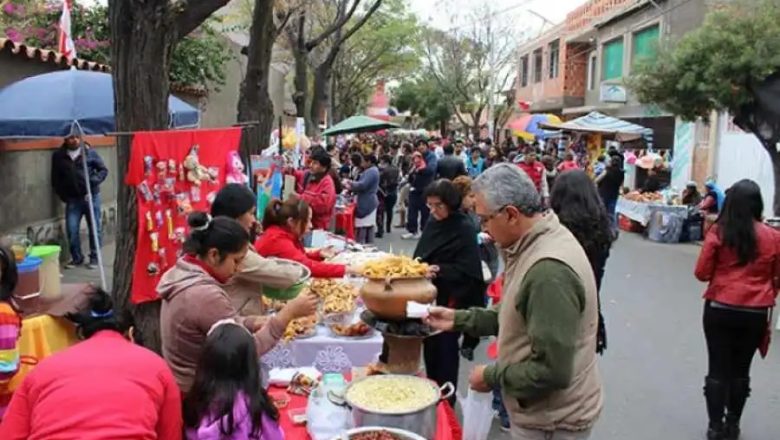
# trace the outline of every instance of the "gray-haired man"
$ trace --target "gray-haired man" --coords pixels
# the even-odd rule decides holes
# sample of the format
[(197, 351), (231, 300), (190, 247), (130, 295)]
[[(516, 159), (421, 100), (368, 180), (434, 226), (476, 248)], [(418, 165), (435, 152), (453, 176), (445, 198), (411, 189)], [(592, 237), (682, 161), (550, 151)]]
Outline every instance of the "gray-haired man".
[(532, 181), (521, 169), (509, 164), (499, 164), (489, 169), (474, 182), (472, 189), (476, 193), (475, 208), (484, 228), (503, 249), (506, 263), (502, 302), (496, 309), (474, 308), (463, 312), (434, 306), (427, 321), (437, 329), (461, 331), (477, 336), (498, 335), (499, 360), (495, 365), (475, 367), (470, 376), (471, 387), (478, 391), (487, 391), (500, 386), (511, 421), (512, 438), (520, 440), (587, 440), (603, 405), (602, 387), (596, 361), (597, 308), (596, 285), (588, 259), (573, 235), (561, 224), (553, 213), (544, 211), (540, 195)]

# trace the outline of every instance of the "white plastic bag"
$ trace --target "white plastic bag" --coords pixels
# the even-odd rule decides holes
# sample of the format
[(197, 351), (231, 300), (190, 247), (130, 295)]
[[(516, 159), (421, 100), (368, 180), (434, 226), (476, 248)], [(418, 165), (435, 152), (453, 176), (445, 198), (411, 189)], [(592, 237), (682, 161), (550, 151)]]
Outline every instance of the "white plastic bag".
[(307, 426), (307, 430), (312, 440), (329, 440), (341, 434), (345, 431), (352, 428), (351, 412), (345, 407), (339, 406), (332, 402), (327, 396), (328, 388), (321, 385), (313, 391), (309, 398), (306, 410)]
[(493, 420), (492, 397), (492, 393), (482, 393), (469, 389), (466, 398), (461, 400), (461, 404), (464, 417), (463, 426), (463, 440), (487, 440)]

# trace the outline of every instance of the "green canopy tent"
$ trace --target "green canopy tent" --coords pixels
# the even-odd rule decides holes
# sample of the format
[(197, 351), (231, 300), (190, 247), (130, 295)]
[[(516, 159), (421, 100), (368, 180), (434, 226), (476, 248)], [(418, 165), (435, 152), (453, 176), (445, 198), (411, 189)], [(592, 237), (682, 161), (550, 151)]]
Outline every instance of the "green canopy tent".
[(322, 134), (325, 136), (332, 136), (342, 134), (355, 133), (370, 132), (399, 127), (397, 124), (390, 122), (365, 116), (353, 116), (342, 121), (326, 130)]

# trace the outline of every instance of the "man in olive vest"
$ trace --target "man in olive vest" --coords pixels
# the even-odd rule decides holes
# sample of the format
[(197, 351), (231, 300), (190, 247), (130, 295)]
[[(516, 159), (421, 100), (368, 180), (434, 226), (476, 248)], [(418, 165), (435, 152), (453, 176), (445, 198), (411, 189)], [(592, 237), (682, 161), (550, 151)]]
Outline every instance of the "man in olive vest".
[(516, 440), (580, 440), (588, 438), (601, 410), (603, 402), (602, 387), (596, 359), (597, 313), (596, 285), (588, 259), (577, 241), (552, 212), (545, 212), (540, 195), (531, 179), (514, 165), (500, 164), (488, 169), (471, 186), (476, 195), (475, 208), (483, 227), (502, 249), (506, 265), (501, 303), (495, 309), (473, 308), (467, 311), (456, 311), (441, 307), (432, 307), (427, 322), (438, 329), (460, 331), (477, 336), (497, 335), (499, 356), (497, 364), (475, 367), (470, 376), (471, 388), (484, 392), (500, 387), (511, 422), (512, 438)]

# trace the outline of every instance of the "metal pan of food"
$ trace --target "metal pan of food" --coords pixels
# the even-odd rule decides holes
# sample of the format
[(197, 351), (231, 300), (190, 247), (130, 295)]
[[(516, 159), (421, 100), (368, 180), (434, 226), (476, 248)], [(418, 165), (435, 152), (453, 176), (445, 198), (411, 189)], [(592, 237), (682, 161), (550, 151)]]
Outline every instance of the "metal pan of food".
[(334, 404), (347, 406), (351, 411), (355, 427), (376, 426), (386, 426), (411, 431), (429, 440), (434, 439), (437, 422), (437, 407), (438, 403), (451, 397), (454, 393), (454, 386), (449, 382), (439, 388), (433, 381), (419, 377), (404, 375), (379, 375), (362, 378), (350, 384), (341, 397), (331, 393), (327, 396)]
[(396, 428), (380, 427), (364, 427), (351, 429), (336, 437), (330, 440), (425, 440), (424, 438), (412, 432)]

